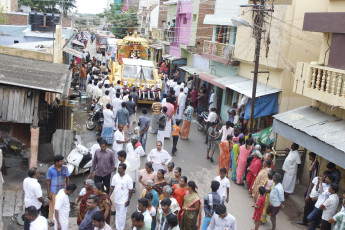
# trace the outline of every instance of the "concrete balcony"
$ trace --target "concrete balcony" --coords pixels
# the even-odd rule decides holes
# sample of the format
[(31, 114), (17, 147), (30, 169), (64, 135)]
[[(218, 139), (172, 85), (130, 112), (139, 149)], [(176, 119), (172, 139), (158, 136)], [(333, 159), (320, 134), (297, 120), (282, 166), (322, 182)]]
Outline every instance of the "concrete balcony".
[(332, 68), (316, 64), (313, 64), (301, 62), (297, 64), (295, 76), (294, 88), (294, 92), (316, 100), (330, 105), (345, 108), (345, 70)]
[(228, 64), (233, 54), (234, 45), (233, 47), (233, 45), (215, 42), (209, 41), (204, 41), (203, 50), (202, 56), (203, 56), (214, 61), (216, 61), (224, 64)]

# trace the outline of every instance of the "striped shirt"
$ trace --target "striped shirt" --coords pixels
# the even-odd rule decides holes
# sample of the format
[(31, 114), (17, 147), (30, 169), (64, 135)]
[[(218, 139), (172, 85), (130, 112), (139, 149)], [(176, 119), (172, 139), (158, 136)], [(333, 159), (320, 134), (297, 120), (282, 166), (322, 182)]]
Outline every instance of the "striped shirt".
[(333, 218), (336, 222), (335, 227), (334, 225), (334, 230), (345, 230), (345, 212), (343, 211), (338, 212), (335, 216), (334, 214)]
[(205, 217), (209, 216), (209, 214), (213, 215), (214, 211), (216, 206), (222, 203), (222, 199), (220, 195), (216, 192), (212, 192), (210, 193), (204, 197), (204, 207)]
[(186, 110), (183, 112), (187, 115), (183, 115), (183, 120), (190, 121), (192, 121), (192, 117), (194, 110), (195, 109), (191, 106), (188, 106)]

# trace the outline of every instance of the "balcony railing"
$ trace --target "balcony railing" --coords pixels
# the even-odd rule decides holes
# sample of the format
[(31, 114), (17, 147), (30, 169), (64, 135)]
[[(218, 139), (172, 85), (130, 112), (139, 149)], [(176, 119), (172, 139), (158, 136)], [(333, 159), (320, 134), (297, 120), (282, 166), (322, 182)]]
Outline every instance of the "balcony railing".
[(295, 79), (295, 92), (322, 102), (335, 106), (345, 107), (345, 70), (337, 69), (319, 65), (315, 64), (303, 63), (298, 63), (296, 70)]
[(203, 52), (203, 53), (208, 54), (214, 55), (222, 58), (229, 59), (232, 57), (233, 51), (234, 46), (233, 45), (215, 42), (209, 41), (204, 41)]
[(162, 41), (170, 42), (174, 42), (174, 37), (175, 33), (171, 31), (165, 31), (162, 29), (155, 29), (153, 30), (152, 31), (152, 35), (153, 39), (156, 39)]

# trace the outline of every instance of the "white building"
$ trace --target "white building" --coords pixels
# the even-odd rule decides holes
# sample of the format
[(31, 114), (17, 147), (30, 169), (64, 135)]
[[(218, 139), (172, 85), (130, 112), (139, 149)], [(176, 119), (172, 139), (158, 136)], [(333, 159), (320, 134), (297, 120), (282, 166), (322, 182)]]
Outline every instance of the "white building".
[(0, 0), (0, 11), (2, 8), (3, 13), (10, 13), (18, 9), (18, 0)]
[(152, 29), (157, 29), (158, 27), (159, 7), (159, 0), (140, 0), (139, 3), (138, 18), (138, 22), (139, 26), (138, 27), (138, 31), (141, 36), (149, 38), (152, 31)]

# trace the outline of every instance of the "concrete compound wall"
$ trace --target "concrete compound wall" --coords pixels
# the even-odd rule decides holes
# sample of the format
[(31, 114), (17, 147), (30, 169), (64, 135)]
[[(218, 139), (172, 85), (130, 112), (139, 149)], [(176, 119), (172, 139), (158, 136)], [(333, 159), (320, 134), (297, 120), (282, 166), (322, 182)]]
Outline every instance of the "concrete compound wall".
[(49, 62), (53, 62), (53, 55), (51, 54), (33, 51), (27, 50), (23, 50), (9, 47), (5, 46), (0, 46), (0, 53), (3, 54), (20, 57), (37, 60), (45, 61)]

